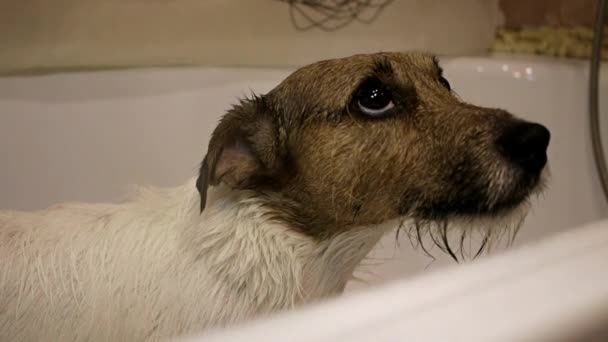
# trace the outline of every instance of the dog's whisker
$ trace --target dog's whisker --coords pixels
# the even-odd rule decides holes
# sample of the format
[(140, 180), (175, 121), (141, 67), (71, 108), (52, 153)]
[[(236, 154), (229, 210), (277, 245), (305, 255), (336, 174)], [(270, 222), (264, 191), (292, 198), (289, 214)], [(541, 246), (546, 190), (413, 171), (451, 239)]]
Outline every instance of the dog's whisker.
[[(423, 228), (424, 228), (419, 221), (415, 221), (416, 233), (416, 237), (418, 241), (418, 245), (426, 255), (434, 261), (437, 260), (434, 255), (429, 252), (426, 247), (424, 243), (424, 232)], [(432, 234), (433, 234), (431, 230), (427, 230), (427, 232), (431, 237), (432, 239)]]
[(462, 260), (466, 260), (466, 258), (464, 254), (464, 243), (466, 239), (466, 231), (463, 231), (461, 234), (459, 245), (459, 250)]
[(513, 245), (514, 244), (518, 234), (524, 222), (527, 215), (528, 214), (524, 214), (519, 220), (515, 226), (514, 225), (513, 230), (509, 243), (509, 247)]
[(426, 270), (435, 263), (436, 259), (434, 258), (433, 258), (425, 265), (424, 270)]
[(404, 223), (403, 220), (400, 220), (400, 222), (398, 226), (395, 231), (395, 235), (394, 246), (396, 248), (400, 248), (401, 244), (400, 243), (400, 232), (404, 229), (403, 226)]
[(429, 236), (434, 246), (438, 247), (443, 253), (447, 253), (447, 251), (440, 241), (440, 240), (435, 237), (436, 231), (437, 230), (441, 229), (440, 228), (430, 225), (428, 231)]
[(475, 259), (481, 255), (486, 247), (487, 243), (488, 244), (489, 237), (487, 234), (483, 239), (481, 243), (481, 245), (473, 257), (473, 259)]
[[(467, 260), (475, 259), (485, 252), (492, 253), (496, 248), (510, 247), (513, 236), (519, 231), (525, 217), (525, 212), (516, 212), (509, 216), (499, 219), (488, 220), (471, 218), (450, 220), (446, 219), (434, 220), (426, 220), (418, 219), (411, 221), (401, 219), (395, 233), (395, 248), (400, 247), (401, 230), (405, 231), (412, 248), (421, 250), (426, 256), (435, 258), (432, 247), (437, 247), (440, 252), (448, 256), (457, 263)], [(412, 223), (406, 230), (406, 222)], [(428, 238), (431, 248), (427, 243)]]
[(448, 239), (448, 234), (447, 230), (448, 228), (448, 223), (449, 222), (445, 221), (442, 226), (441, 229), (441, 234), (443, 242), (444, 245), (448, 253), (452, 258), (452, 259), (458, 263), (460, 261), (452, 250)]
[(423, 251), (426, 255), (434, 261), (436, 260), (435, 256), (432, 255), (427, 249), (424, 243), (421, 224), (419, 222), (415, 222), (416, 231), (416, 235), (418, 243), (418, 245)]

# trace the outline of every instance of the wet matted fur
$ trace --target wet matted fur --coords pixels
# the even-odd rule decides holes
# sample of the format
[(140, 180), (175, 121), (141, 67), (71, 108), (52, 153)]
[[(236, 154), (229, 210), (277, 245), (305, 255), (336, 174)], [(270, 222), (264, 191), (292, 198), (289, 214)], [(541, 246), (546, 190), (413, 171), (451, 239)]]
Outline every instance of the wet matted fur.
[[(463, 102), (452, 92), (434, 56), (423, 53), (379, 53), (318, 62), (296, 71), (269, 93), (243, 100), (226, 113), (213, 133), (198, 177), (175, 189), (144, 189), (122, 204), (61, 204), (39, 212), (0, 211), (0, 341), (78, 340), (127, 341), (157, 340), (236, 322), (341, 293), (357, 266), (383, 235), (399, 227), (421, 243), (426, 233), (439, 248), (456, 259), (467, 257), (462, 247), (467, 234), (481, 231), (484, 243), (510, 231), (513, 236), (524, 218), (530, 197), (542, 189), (549, 133), (544, 127), (520, 120), (504, 110), (478, 107)], [(462, 236), (454, 246), (449, 241), (450, 231)]]

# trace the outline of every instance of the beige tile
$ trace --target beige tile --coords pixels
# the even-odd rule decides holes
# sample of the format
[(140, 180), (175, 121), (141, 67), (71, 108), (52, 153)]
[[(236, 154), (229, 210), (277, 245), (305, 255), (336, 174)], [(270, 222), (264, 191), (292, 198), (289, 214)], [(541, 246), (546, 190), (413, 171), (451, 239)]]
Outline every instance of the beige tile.
[(444, 54), (470, 54), (483, 53), (492, 43), (495, 28), (502, 20), (497, 0), (460, 0), (456, 1), (424, 0), (401, 0), (393, 2), (372, 24), (354, 23), (337, 32), (325, 32), (318, 30), (296, 31), (291, 24), (288, 5), (274, 0), (29, 0), (12, 1), (6, 0), (0, 3), (0, 73), (28, 69), (79, 68), (181, 64), (262, 65), (299, 65), (320, 59), (381, 50), (430, 50)]

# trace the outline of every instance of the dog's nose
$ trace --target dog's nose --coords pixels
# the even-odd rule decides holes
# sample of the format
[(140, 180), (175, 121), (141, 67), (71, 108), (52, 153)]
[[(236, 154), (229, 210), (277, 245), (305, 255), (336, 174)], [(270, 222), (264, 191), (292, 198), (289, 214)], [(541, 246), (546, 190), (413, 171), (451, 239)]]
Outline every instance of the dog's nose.
[(504, 156), (519, 165), (525, 170), (531, 172), (539, 172), (545, 165), (547, 161), (546, 151), (550, 140), (550, 133), (548, 129), (540, 124), (523, 122), (525, 123), (519, 123), (507, 129), (497, 141), (498, 147)]

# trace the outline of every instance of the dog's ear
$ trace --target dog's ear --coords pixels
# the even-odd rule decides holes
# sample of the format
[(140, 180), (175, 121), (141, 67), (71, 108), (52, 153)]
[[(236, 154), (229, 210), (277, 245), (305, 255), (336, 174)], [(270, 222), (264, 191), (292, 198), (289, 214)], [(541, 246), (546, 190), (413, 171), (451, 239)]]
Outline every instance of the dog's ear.
[(277, 186), (284, 177), (286, 157), (285, 137), (280, 134), (285, 129), (280, 129), (278, 117), (271, 112), (264, 103), (263, 98), (256, 97), (252, 99), (243, 101), (232, 109), (223, 117), (211, 136), (207, 153), (202, 163), (196, 185), (201, 197), (201, 212), (205, 209), (208, 186), (213, 186), (223, 183), (235, 189), (251, 189), (261, 186), (271, 184)]

